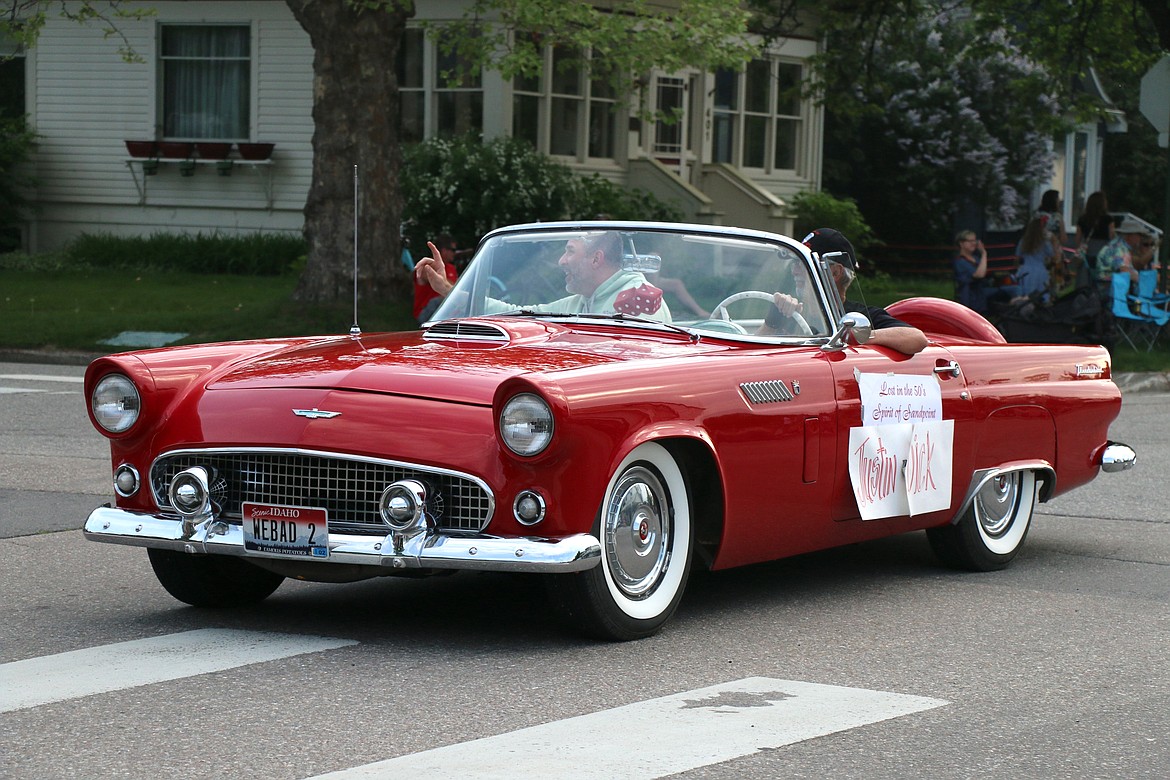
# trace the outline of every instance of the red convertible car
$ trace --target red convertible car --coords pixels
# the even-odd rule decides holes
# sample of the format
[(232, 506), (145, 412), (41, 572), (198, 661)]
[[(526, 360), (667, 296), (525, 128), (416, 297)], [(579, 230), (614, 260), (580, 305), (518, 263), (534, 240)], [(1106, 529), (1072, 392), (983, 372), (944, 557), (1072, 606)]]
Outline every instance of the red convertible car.
[[(1023, 545), (1036, 504), (1134, 463), (1134, 451), (1107, 438), (1121, 403), (1106, 349), (1096, 346), (1008, 344), (983, 318), (950, 301), (912, 298), (889, 307), (891, 315), (926, 332), (930, 344), (913, 356), (871, 344), (871, 320), (844, 303), (830, 273), (831, 260), (784, 236), (747, 230), (659, 223), (584, 222), (535, 224), (497, 229), (482, 240), (469, 267), (422, 331), (278, 339), (164, 348), (100, 357), (89, 366), (85, 384), (93, 425), (110, 440), (115, 503), (95, 509), (84, 526), (90, 540), (146, 547), (158, 580), (179, 601), (209, 608), (253, 603), (268, 597), (286, 577), (325, 582), (470, 569), (537, 573), (545, 578), (557, 609), (571, 625), (602, 638), (634, 639), (655, 633), (677, 610), (692, 567), (727, 568), (923, 529), (943, 563), (988, 571), (1006, 566)], [(798, 311), (776, 328), (776, 292), (799, 299)]]

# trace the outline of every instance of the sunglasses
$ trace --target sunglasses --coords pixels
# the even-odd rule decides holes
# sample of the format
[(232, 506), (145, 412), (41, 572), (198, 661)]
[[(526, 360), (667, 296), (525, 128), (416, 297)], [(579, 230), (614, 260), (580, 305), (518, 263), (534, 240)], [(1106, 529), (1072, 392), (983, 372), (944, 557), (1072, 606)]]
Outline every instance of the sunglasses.
[(1140, 243), (1142, 247), (1151, 247), (1155, 245), (1155, 242), (1152, 240), (1144, 240)]

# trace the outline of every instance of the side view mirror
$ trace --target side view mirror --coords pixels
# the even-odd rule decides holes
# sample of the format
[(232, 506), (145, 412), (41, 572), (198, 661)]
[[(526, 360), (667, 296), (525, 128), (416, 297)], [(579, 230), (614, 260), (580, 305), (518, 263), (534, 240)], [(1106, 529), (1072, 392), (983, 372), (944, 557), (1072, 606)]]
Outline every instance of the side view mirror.
[(872, 335), (872, 324), (865, 315), (855, 312), (849, 312), (841, 317), (833, 334), (827, 343), (821, 347), (822, 351), (840, 351), (849, 343), (860, 345), (869, 341)]

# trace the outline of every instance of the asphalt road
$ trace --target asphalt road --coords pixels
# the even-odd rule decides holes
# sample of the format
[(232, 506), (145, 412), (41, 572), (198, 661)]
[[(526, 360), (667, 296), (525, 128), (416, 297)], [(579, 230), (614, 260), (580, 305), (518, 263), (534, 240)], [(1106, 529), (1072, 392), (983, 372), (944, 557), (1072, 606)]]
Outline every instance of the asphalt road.
[[(0, 778), (305, 778), (363, 766), (345, 777), (579, 777), (836, 778), (1165, 778), (1170, 759), (1170, 493), (1164, 483), (1170, 448), (1167, 393), (1129, 393), (1111, 434), (1139, 451), (1138, 465), (1041, 506), (1021, 557), (1006, 572), (972, 575), (939, 568), (922, 533), (694, 578), (676, 619), (657, 637), (629, 644), (597, 644), (572, 637), (550, 619), (539, 582), (519, 575), (470, 574), (420, 581), (386, 579), (343, 586), (287, 582), (262, 606), (231, 612), (197, 611), (173, 601), (155, 582), (142, 549), (87, 543), (77, 530), (91, 508), (108, 499), (106, 445), (85, 419), (79, 368), (0, 363), (0, 606), (0, 721)], [(772, 700), (808, 705), (801, 721), (835, 721), (811, 737), (776, 737), (755, 693), (702, 693), (710, 686), (743, 686), (773, 689)], [(860, 716), (861, 704), (830, 706), (842, 690), (914, 703), (902, 714)], [(681, 694), (696, 718), (683, 740), (656, 702)], [(542, 740), (575, 763), (572, 770), (536, 759)], [(754, 746), (737, 753), (732, 738), (747, 731)], [(422, 769), (375, 763), (431, 761)], [(272, 637), (305, 647), (272, 650)], [(188, 640), (194, 644), (168, 650), (154, 643)], [(15, 701), (27, 693), (44, 703)]]

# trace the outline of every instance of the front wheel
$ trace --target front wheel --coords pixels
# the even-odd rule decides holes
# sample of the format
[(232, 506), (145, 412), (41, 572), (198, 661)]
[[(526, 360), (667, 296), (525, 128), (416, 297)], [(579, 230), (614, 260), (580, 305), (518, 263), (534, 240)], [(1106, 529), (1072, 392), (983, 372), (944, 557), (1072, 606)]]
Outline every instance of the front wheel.
[(927, 529), (928, 538), (935, 553), (945, 564), (975, 571), (992, 571), (1004, 568), (1014, 559), (1024, 543), (1033, 514), (1037, 495), (1036, 477), (1034, 471), (1016, 471), (997, 475), (983, 484), (958, 522), (940, 527)]
[(170, 550), (148, 548), (148, 555), (156, 577), (169, 594), (178, 600), (196, 607), (224, 608), (244, 606), (260, 602), (272, 593), (283, 581), (284, 577), (234, 557), (189, 554)]
[(592, 569), (575, 574), (550, 576), (548, 581), (554, 595), (573, 626), (592, 636), (614, 640), (634, 640), (655, 634), (674, 613), (682, 597), (690, 567), (693, 545), (693, 526), (686, 482), (682, 470), (663, 446), (651, 443), (639, 446), (622, 461), (609, 482), (594, 529), (601, 543), (601, 562)]

